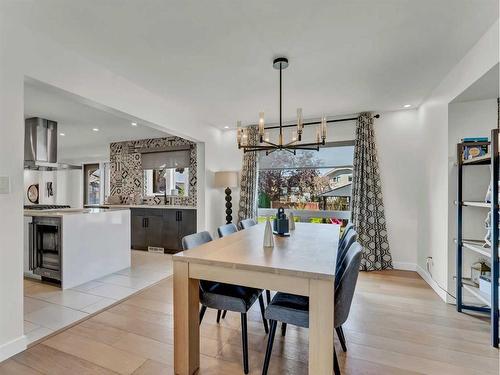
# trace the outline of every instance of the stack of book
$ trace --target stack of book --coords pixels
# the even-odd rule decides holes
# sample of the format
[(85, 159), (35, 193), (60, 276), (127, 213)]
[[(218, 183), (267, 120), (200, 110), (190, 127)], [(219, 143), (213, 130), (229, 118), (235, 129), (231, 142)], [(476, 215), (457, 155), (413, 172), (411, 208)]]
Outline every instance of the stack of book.
[[(469, 160), (478, 157), (484, 156), (488, 154), (488, 145), (473, 145), (469, 146), (464, 146), (463, 160)], [(489, 142), (487, 137), (470, 137), (468, 138), (463, 138), (461, 142), (465, 143)]]

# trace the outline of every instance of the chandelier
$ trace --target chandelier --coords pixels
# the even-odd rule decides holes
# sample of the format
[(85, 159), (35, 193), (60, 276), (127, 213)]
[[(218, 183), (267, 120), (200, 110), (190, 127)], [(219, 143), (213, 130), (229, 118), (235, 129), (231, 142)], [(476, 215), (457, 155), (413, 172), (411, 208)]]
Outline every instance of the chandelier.
[[(288, 59), (284, 57), (278, 57), (273, 62), (273, 68), (279, 70), (279, 126), (265, 127), (264, 115), (263, 111), (259, 113), (258, 131), (258, 144), (254, 144), (250, 141), (249, 128), (241, 126), (241, 121), (237, 121), (237, 141), (239, 149), (243, 149), (245, 153), (248, 152), (265, 151), (267, 155), (278, 150), (284, 150), (296, 154), (296, 150), (312, 150), (319, 151), (320, 145), (325, 145), (327, 134), (327, 120), (324, 115), (320, 121), (304, 123), (301, 108), (297, 108), (297, 121), (296, 125), (283, 125), (282, 116), (282, 73), (289, 65)], [(302, 143), (302, 138), (304, 125), (314, 125), (318, 125), (316, 130), (315, 141), (307, 143)], [(276, 141), (271, 141), (269, 130), (279, 129), (278, 137)], [(285, 139), (284, 129), (290, 127), (296, 128), (290, 134), (288, 142)]]

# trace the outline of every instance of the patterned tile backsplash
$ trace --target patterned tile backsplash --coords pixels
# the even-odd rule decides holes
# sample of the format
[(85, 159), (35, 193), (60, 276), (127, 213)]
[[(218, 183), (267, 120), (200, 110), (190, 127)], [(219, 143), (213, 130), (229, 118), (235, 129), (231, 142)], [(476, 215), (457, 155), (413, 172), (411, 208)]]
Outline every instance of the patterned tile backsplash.
[(154, 150), (166, 150), (170, 147), (174, 149), (180, 146), (190, 146), (189, 184), (188, 197), (172, 196), (167, 196), (167, 202), (164, 201), (164, 197), (157, 196), (147, 197), (143, 197), (143, 204), (155, 205), (166, 204), (170, 205), (197, 206), (197, 144), (179, 137), (168, 137), (164, 138), (159, 138), (130, 141), (118, 142), (110, 144), (110, 181), (111, 195), (119, 198), (121, 204), (131, 204), (130, 200), (130, 196), (136, 194), (142, 196), (144, 191), (144, 182), (141, 158), (142, 153)]

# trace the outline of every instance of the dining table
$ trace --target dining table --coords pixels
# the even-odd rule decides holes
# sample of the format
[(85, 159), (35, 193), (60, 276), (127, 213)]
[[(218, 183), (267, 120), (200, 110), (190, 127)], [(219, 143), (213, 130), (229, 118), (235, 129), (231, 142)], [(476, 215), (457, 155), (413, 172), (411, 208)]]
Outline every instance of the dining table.
[(264, 236), (265, 224), (262, 223), (227, 236), (204, 244), (195, 248), (178, 253), (173, 256), (174, 328), (174, 373), (181, 375), (190, 375), (196, 373), (200, 367), (199, 302), (199, 279), (296, 294), (309, 297), (309, 336), (308, 373), (316, 375), (333, 375), (334, 334), (334, 286), (336, 258), (340, 226), (335, 224), (297, 223), (288, 236), (274, 235), (274, 247), (264, 247)]

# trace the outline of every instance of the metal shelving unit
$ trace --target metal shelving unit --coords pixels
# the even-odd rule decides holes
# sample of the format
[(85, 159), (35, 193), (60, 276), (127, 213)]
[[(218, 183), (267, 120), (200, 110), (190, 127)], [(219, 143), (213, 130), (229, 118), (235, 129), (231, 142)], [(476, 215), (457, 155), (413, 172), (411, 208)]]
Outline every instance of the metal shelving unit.
[[(499, 129), (492, 129), (490, 142), (470, 142), (457, 144), (458, 185), (457, 192), (457, 237), (456, 241), (457, 289), (457, 312), (467, 310), (486, 313), (490, 315), (491, 325), (491, 343), (493, 347), (499, 348), (499, 287), (498, 283), (499, 277), (499, 215), (498, 188), (500, 160), (499, 149)], [(463, 201), (463, 168), (471, 167), (477, 165), (489, 165), (491, 170), (491, 202), (487, 203), (483, 202)], [(464, 282), (463, 271), (463, 250), (474, 252), (490, 259), (491, 263), (491, 289), (490, 293), (481, 292), (478, 288)], [(491, 213), (491, 248), (484, 248), (481, 241), (463, 239), (463, 208), (476, 209), (489, 209)], [(470, 160), (463, 161), (464, 146), (489, 146), (489, 154)], [(467, 305), (463, 303), (463, 290), (467, 291), (485, 306)]]

